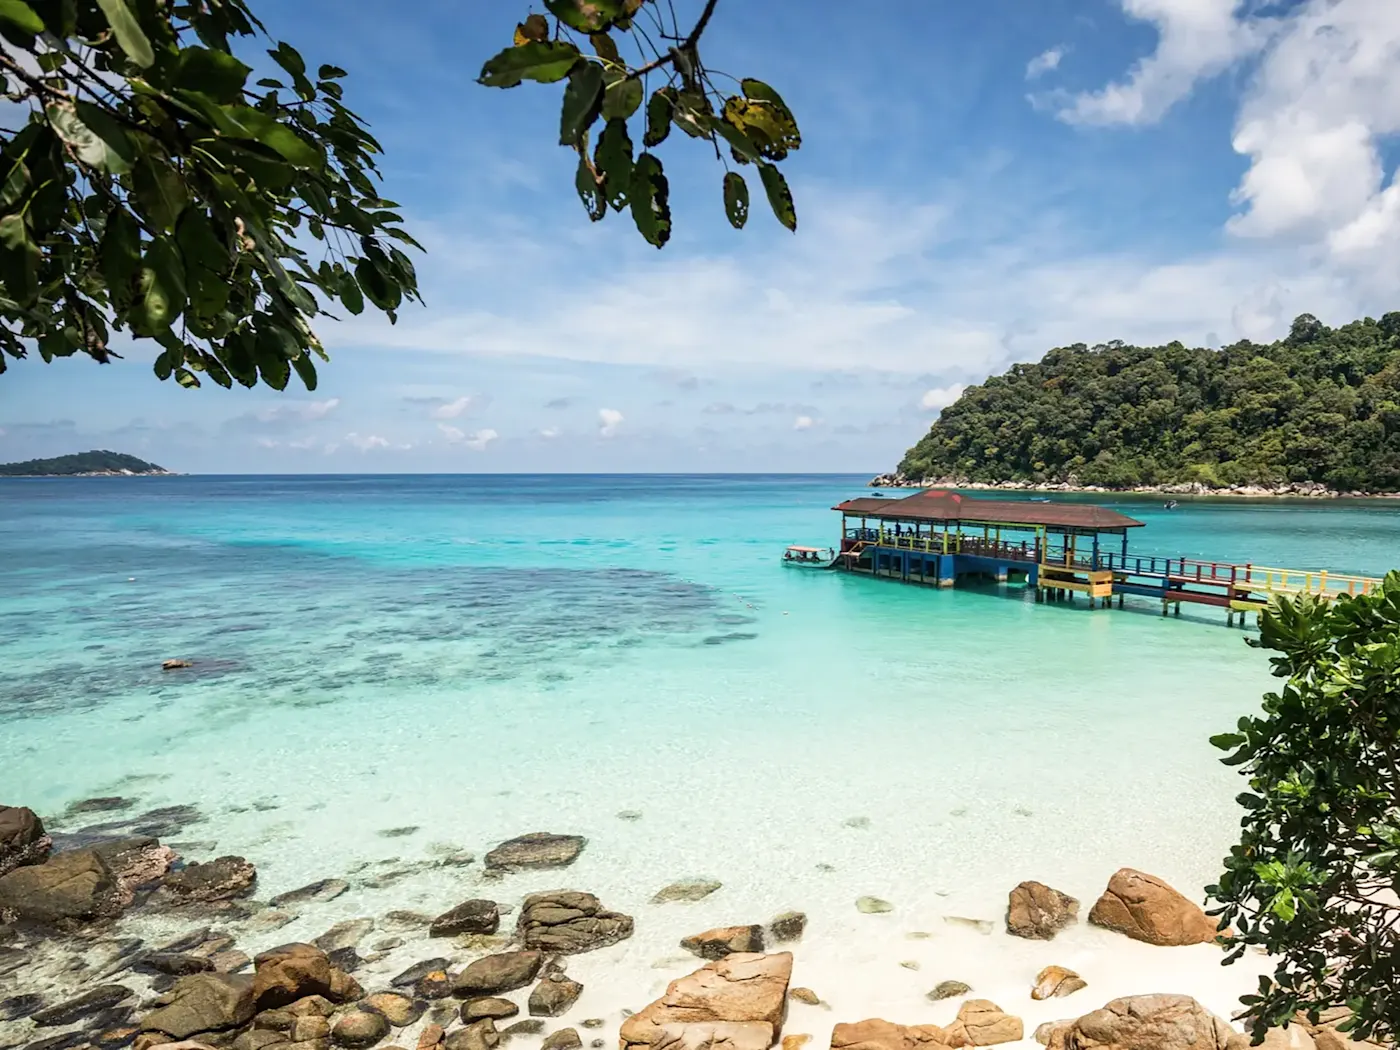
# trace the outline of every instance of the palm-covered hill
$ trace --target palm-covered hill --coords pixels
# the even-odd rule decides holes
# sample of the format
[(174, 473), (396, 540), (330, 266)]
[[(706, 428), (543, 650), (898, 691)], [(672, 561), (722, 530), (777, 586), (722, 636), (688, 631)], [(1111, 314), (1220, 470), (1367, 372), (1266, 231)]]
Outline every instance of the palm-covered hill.
[(1288, 337), (1268, 346), (1243, 341), (1220, 350), (1184, 347), (1180, 342), (1149, 348), (1112, 343), (1089, 348), (1081, 344), (1050, 351), (1038, 364), (1022, 364), (965, 391), (905, 455), (897, 472), (907, 480), (1064, 482), (1111, 487), (1199, 482), (1209, 486), (1319, 482), (1337, 490), (1400, 491), (1400, 312), (1329, 329), (1310, 314), (1295, 319)]
[(0, 464), (0, 476), (43, 476), (97, 474), (164, 474), (169, 473), (163, 468), (130, 455), (102, 450), (93, 451), (47, 459), (32, 460), (16, 463)]

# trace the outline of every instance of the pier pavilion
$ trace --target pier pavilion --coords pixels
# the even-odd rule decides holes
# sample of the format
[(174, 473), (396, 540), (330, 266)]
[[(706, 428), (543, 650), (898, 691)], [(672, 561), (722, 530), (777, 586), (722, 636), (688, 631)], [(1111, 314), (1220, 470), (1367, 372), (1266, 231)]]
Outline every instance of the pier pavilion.
[(1276, 595), (1308, 593), (1325, 598), (1368, 591), (1381, 583), (1378, 579), (1317, 571), (1284, 570), (1245, 564), (1129, 553), (1129, 532), (1146, 524), (1110, 508), (1079, 503), (1053, 503), (1046, 499), (1018, 500), (984, 499), (932, 488), (900, 499), (866, 497), (849, 500), (832, 508), (842, 514), (842, 545), (829, 567), (838, 570), (949, 588), (963, 577), (979, 577), (1000, 582), (1023, 582), (1036, 589), (1036, 600), (1064, 600), (1085, 594), (1091, 607), (1130, 595), (1160, 600), (1164, 616), (1185, 602), (1225, 608), (1228, 622), (1265, 608)]

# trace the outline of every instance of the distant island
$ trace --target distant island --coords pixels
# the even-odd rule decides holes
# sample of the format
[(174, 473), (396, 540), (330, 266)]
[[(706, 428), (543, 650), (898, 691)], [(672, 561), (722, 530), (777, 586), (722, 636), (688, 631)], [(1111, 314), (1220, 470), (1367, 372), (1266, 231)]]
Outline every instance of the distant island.
[(1039, 363), (1020, 364), (964, 392), (906, 454), (894, 473), (874, 479), (872, 486), (955, 485), (970, 487), (1088, 489), (1279, 495), (1390, 494), (1400, 492), (1400, 311), (1330, 329), (1306, 313), (1294, 320), (1288, 337), (1268, 345), (1242, 341), (1222, 349), (1189, 348), (1176, 341), (1160, 347), (1134, 347), (1117, 341), (1090, 348), (1082, 344), (1051, 350)]
[(16, 463), (0, 464), (0, 476), (116, 476), (139, 475), (171, 475), (171, 471), (133, 456), (104, 450), (94, 450), (89, 452), (44, 459), (39, 459)]

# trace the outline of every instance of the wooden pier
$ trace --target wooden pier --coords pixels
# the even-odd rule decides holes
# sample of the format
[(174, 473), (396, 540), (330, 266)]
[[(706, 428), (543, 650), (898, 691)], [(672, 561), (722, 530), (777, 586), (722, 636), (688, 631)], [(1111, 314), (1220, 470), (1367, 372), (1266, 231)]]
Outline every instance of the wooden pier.
[(1106, 507), (1079, 504), (983, 499), (943, 490), (925, 490), (901, 499), (859, 498), (835, 506), (842, 516), (842, 542), (831, 569), (947, 588), (967, 577), (1023, 583), (1035, 589), (1037, 601), (1069, 601), (1082, 594), (1091, 608), (1116, 604), (1122, 609), (1126, 595), (1160, 601), (1162, 615), (1179, 614), (1183, 602), (1225, 609), (1228, 624), (1244, 624), (1247, 613), (1263, 610), (1276, 596), (1306, 593), (1326, 598), (1367, 592), (1382, 583), (1378, 578), (1129, 553), (1128, 532), (1146, 524)]

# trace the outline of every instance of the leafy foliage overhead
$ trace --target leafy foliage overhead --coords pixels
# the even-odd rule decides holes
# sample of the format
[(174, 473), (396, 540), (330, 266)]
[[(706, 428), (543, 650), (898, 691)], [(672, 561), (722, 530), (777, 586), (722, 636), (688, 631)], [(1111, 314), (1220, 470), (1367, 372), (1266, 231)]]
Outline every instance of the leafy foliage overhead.
[(417, 246), (376, 186), (378, 144), (360, 119), (342, 103), (344, 70), (323, 64), (313, 74), (300, 54), (284, 42), (267, 51), (280, 73), (250, 85), (251, 68), (234, 55), (229, 39), (254, 36), (263, 30), (242, 0), (0, 0), (0, 85), (8, 99), (28, 107), (28, 120), (21, 127), (0, 129), (0, 370), (35, 347), (45, 360), (82, 353), (105, 363), (113, 330), (160, 344), (155, 373), (193, 388), (203, 375), (223, 386), (267, 384), (282, 390), (294, 370), (309, 390), (317, 385), (314, 358), (327, 359), (311, 323), (339, 306), (356, 315), (369, 303), (393, 319), (403, 300), (418, 298), (414, 266), (396, 242)]
[[(709, 69), (702, 63), (698, 47), (718, 1), (707, 0), (692, 29), (683, 37), (673, 5), (646, 0), (544, 0), (553, 20), (535, 12), (515, 29), (513, 44), (484, 63), (478, 82), (488, 87), (513, 88), (527, 80), (544, 84), (563, 83), (559, 142), (579, 154), (574, 186), (591, 221), (601, 221), (609, 210), (629, 210), (639, 233), (658, 249), (669, 241), (672, 225), (668, 182), (656, 148), (666, 141), (672, 127), (708, 144), (725, 168), (721, 189), (726, 216), (735, 229), (744, 227), (749, 214), (749, 190), (743, 174), (729, 166), (754, 166), (776, 218), (791, 231), (797, 229), (794, 201), (778, 164), (802, 144), (793, 112), (771, 86), (754, 78), (736, 79)], [(643, 133), (638, 137), (628, 130), (634, 116)], [(623, 47), (637, 55), (635, 59), (623, 56)], [(639, 138), (644, 152), (634, 153)]]
[(1211, 738), (1248, 779), (1249, 790), (1237, 798), (1244, 810), (1241, 842), (1232, 849), (1219, 885), (1207, 891), (1223, 905), (1219, 913), (1236, 930), (1231, 961), (1257, 945), (1279, 960), (1274, 976), (1261, 978), (1258, 994), (1242, 997), (1255, 1036), (1304, 1012), (1314, 1024), (1325, 1010), (1351, 1015), (1339, 1027), (1356, 1039), (1371, 1038), (1390, 1046), (1400, 1031), (1400, 823), (1400, 573), (1392, 572), (1374, 592), (1324, 603), (1307, 596), (1282, 600), (1261, 618), (1261, 638), (1250, 644), (1278, 653), (1271, 662), (1284, 687), (1265, 696), (1262, 716), (1240, 718), (1237, 731)]
[(1295, 319), (1289, 337), (1267, 346), (1243, 341), (1218, 351), (1172, 344), (1151, 349), (1114, 343), (1089, 348), (1081, 344), (1050, 351), (1038, 364), (1022, 364), (965, 391), (906, 454), (898, 469), (905, 478), (981, 481), (1074, 482), (1112, 487), (1197, 482), (1212, 486), (1313, 481), (1341, 490), (1400, 491), (1400, 313), (1387, 313), (1379, 322), (1368, 318), (1333, 330), (1306, 314)]

